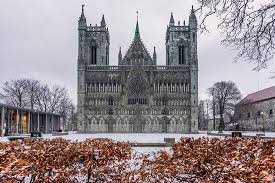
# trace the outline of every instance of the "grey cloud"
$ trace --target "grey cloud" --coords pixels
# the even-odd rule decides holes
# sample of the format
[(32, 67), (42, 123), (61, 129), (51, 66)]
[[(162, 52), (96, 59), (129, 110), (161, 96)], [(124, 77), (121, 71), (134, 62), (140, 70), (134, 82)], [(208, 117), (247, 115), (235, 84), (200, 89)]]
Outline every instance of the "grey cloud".
[[(107, 25), (109, 28), (111, 38), (110, 63), (117, 64), (117, 55), (119, 46), (122, 46), (122, 53), (126, 52), (133, 38), (136, 19), (136, 11), (140, 11), (139, 18), (141, 36), (143, 41), (147, 47), (148, 51), (152, 53), (154, 45), (156, 47), (159, 64), (165, 64), (165, 33), (171, 12), (173, 12), (177, 24), (179, 19), (182, 23), (185, 19), (188, 23), (188, 18), (193, 0), (175, 0), (171, 1), (165, 0), (141, 0), (137, 1), (131, 0), (105, 0), (97, 1), (93, 0), (87, 1), (50, 0), (46, 1), (28, 0), (23, 1), (19, 0), (3, 1), (0, 2), (0, 21), (1, 25), (0, 34), (0, 82), (17, 77), (31, 77), (41, 80), (50, 84), (57, 84), (66, 86), (69, 90), (72, 97), (76, 100), (76, 87), (77, 77), (76, 73), (77, 51), (77, 22), (80, 15), (81, 8), (81, 4), (85, 4), (85, 13), (88, 23), (95, 24), (99, 24), (103, 13), (105, 16)], [(233, 64), (234, 53), (223, 48), (219, 43), (220, 39), (216, 29), (208, 35), (203, 34), (199, 36), (199, 71), (200, 98), (206, 98), (205, 90), (215, 82), (221, 80), (231, 80), (237, 83), (241, 90), (245, 94), (257, 90), (258, 86), (258, 81), (260, 81), (260, 89), (274, 84), (274, 80), (269, 80), (270, 72), (268, 71), (256, 73), (251, 71), (252, 66), (242, 63)], [(215, 27), (215, 21), (209, 21), (210, 27)]]

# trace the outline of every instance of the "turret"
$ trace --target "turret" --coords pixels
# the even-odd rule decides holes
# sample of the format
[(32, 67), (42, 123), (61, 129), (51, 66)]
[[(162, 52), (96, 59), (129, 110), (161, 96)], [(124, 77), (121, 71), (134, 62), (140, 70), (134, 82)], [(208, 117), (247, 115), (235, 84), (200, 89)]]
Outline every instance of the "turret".
[(196, 68), (196, 70), (198, 66), (197, 59), (197, 20), (193, 6), (192, 5), (191, 13), (189, 17), (190, 34), (191, 42), (191, 55), (192, 61), (191, 63), (192, 67)]
[(154, 48), (153, 57), (153, 62), (155, 66), (156, 64), (157, 57), (155, 47)]
[(82, 12), (80, 17), (79, 18), (78, 25), (78, 29), (81, 30), (85, 30), (87, 27), (86, 22), (86, 18), (84, 14), (84, 6), (86, 5), (82, 5)]
[(82, 10), (81, 15), (78, 21), (78, 33), (79, 31), (78, 39), (79, 37), (78, 46), (78, 72), (77, 70), (78, 75), (77, 98), (77, 112), (78, 130), (84, 132), (85, 130), (84, 124), (84, 120), (85, 114), (84, 116), (85, 96), (85, 43), (86, 39), (85, 37), (85, 33), (87, 29), (86, 20), (86, 18), (84, 14), (84, 5), (82, 5)]
[(189, 23), (190, 29), (197, 30), (197, 20), (193, 6), (192, 5), (191, 13), (189, 17)]
[(169, 26), (174, 26), (174, 20), (173, 13), (171, 13), (170, 19)]
[(118, 57), (118, 65), (121, 65), (122, 63), (122, 57), (121, 48), (120, 46)]
[(105, 27), (106, 25), (104, 15), (102, 17), (101, 23), (101, 27)]
[(197, 21), (195, 13), (193, 6), (192, 5), (191, 13), (189, 17), (189, 22), (191, 43), (190, 48), (191, 48), (190, 52), (191, 57), (190, 62), (190, 93), (191, 111), (191, 127), (190, 132), (195, 133), (193, 132), (197, 133), (198, 129), (198, 67), (197, 48)]

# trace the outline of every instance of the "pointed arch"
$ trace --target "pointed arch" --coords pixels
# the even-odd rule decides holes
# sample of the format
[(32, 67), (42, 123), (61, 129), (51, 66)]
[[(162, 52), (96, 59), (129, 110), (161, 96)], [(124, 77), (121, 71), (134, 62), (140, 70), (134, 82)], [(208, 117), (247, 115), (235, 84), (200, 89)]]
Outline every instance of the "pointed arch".
[(186, 50), (187, 44), (184, 42), (186, 42), (182, 37), (178, 42), (178, 64), (181, 65), (185, 65), (186, 63), (186, 56), (187, 54), (186, 52), (187, 48)]
[(96, 40), (92, 39), (91, 40), (89, 44), (89, 64), (92, 65), (97, 65), (97, 47)]
[(96, 117), (94, 115), (90, 120), (91, 124), (89, 130), (91, 132), (97, 132), (98, 130), (98, 122)]
[(147, 133), (152, 132), (152, 125), (153, 127), (152, 122), (153, 121), (151, 117), (147, 117), (145, 121), (144, 128), (144, 132), (149, 132)]
[(125, 127), (125, 132), (132, 132), (132, 124), (130, 124), (129, 118), (130, 117), (126, 116), (123, 118), (123, 122)]
[(107, 132), (107, 126), (105, 118), (102, 116), (101, 115), (98, 119), (98, 126), (99, 124), (98, 128), (98, 132)]
[(115, 119), (114, 132), (118, 133), (121, 132), (125, 132), (125, 129), (123, 125), (123, 119), (119, 116)]
[(175, 116), (173, 116), (170, 118), (169, 131), (171, 133), (179, 132), (178, 131), (178, 124), (177, 120)]

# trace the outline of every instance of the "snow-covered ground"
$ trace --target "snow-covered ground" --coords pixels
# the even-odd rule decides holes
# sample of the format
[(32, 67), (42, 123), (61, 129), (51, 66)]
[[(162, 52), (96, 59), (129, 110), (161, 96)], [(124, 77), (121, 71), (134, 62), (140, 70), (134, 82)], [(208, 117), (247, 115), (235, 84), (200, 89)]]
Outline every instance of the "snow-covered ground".
[(0, 137), (0, 143), (3, 142), (9, 142), (8, 138), (6, 137)]
[[(198, 134), (177, 134), (155, 133), (108, 133), (86, 134), (78, 134), (74, 132), (69, 132), (69, 134), (68, 135), (58, 136), (53, 136), (50, 134), (43, 134), (43, 138), (47, 139), (60, 138), (60, 137), (65, 139), (70, 140), (84, 141), (85, 139), (102, 138), (107, 138), (112, 139), (118, 141), (122, 141), (134, 143), (162, 143), (164, 142), (164, 138), (175, 138), (176, 142), (180, 140), (181, 137), (194, 138), (207, 137), (212, 138), (217, 136), (210, 136), (205, 133), (207, 132), (201, 132)], [(170, 152), (171, 148), (169, 147), (135, 147), (133, 148), (136, 152), (141, 153), (146, 153), (157, 152), (161, 150), (165, 151)], [(256, 133), (262, 133), (260, 132), (243, 132), (243, 135), (254, 136), (256, 136)], [(275, 132), (267, 132), (266, 131), (265, 136), (270, 137), (275, 137)], [(0, 142), (8, 142), (9, 140), (5, 137), (0, 137)], [(229, 131), (222, 132), (226, 134), (231, 134), (231, 132)], [(216, 131), (212, 131), (212, 133), (219, 133)]]
[[(65, 139), (72, 140), (84, 141), (85, 139), (96, 138), (107, 138), (112, 139), (118, 141), (126, 141), (134, 143), (160, 143), (164, 142), (164, 138), (175, 138), (176, 142), (180, 140), (181, 137), (194, 138), (207, 137), (211, 138), (216, 136), (208, 135), (207, 135), (205, 131), (200, 131), (200, 133), (198, 134), (179, 134), (157, 133), (107, 133), (85, 134), (78, 134), (75, 132), (71, 132), (70, 131), (68, 135), (58, 136), (53, 136), (50, 134), (43, 134), (43, 138), (47, 139), (51, 139), (60, 137)], [(242, 131), (243, 135), (252, 136), (256, 136), (256, 133), (264, 133), (262, 132), (243, 132)], [(275, 139), (275, 132), (265, 132), (265, 136), (268, 137), (274, 137)], [(7, 137), (0, 137), (0, 142), (8, 142), (8, 141)], [(222, 133), (227, 134), (231, 134), (231, 131), (225, 131)], [(218, 131), (211, 131), (211, 133), (217, 133), (218, 135)]]
[(174, 134), (154, 133), (108, 133), (88, 134), (77, 134), (69, 133), (69, 135), (57, 136), (53, 136), (49, 134), (44, 134), (43, 137), (47, 139), (58, 138), (56, 137), (61, 137), (65, 139), (72, 140), (84, 141), (85, 139), (102, 138), (107, 138), (112, 139), (118, 141), (125, 141), (135, 143), (159, 143), (164, 142), (164, 138), (175, 138), (176, 141), (179, 141), (181, 137), (197, 138), (205, 136), (207, 136), (206, 133), (196, 134)]
[[(262, 134), (264, 133), (266, 137), (274, 137), (275, 139), (275, 132), (265, 132), (265, 133), (261, 131), (256, 131), (258, 132), (254, 131), (242, 131), (242, 135), (247, 136), (256, 136), (256, 134)], [(231, 135), (232, 131), (224, 131), (223, 134), (227, 134)], [(218, 131), (211, 131), (211, 133), (218, 133)]]
[(152, 153), (156, 153), (160, 151), (165, 151), (170, 153), (171, 151), (171, 147), (133, 147), (133, 149), (137, 154)]

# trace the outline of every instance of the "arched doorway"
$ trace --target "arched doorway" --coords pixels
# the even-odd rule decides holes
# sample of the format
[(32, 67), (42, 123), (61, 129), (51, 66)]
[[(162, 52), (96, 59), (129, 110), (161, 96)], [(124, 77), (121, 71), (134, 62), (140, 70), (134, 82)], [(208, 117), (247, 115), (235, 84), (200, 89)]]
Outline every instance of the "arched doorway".
[(167, 133), (168, 131), (169, 118), (167, 116), (163, 116), (165, 117), (162, 117), (161, 124), (162, 122), (162, 133)]
[(137, 115), (135, 115), (131, 118), (131, 122), (133, 126), (133, 132), (136, 133), (141, 133), (143, 132), (143, 128), (144, 120), (142, 117), (143, 116)]
[(113, 117), (111, 115), (109, 118), (108, 116), (107, 123), (108, 133), (113, 133), (114, 132), (114, 128), (113, 127), (115, 123), (115, 121)]

